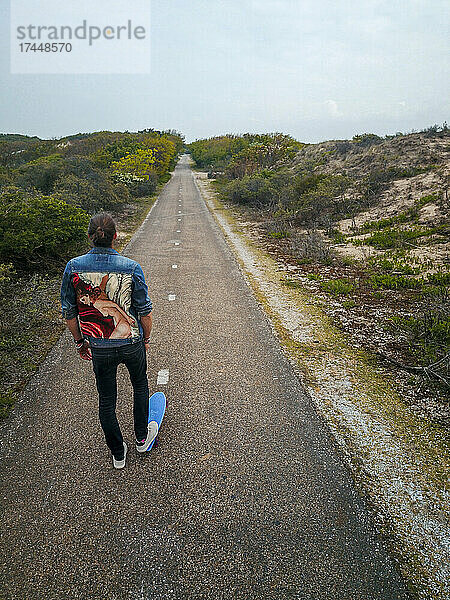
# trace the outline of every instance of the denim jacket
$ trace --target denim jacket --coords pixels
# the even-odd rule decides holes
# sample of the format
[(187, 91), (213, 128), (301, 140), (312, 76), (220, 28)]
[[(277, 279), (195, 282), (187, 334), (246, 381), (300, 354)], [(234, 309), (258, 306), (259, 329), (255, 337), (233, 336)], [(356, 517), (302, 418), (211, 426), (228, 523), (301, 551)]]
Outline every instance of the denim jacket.
[(141, 266), (135, 261), (123, 256), (112, 248), (94, 247), (86, 254), (72, 259), (67, 263), (62, 280), (61, 293), (62, 316), (66, 319), (78, 318), (82, 335), (89, 340), (91, 347), (109, 347), (138, 342), (144, 337), (140, 317), (151, 314), (152, 305)]

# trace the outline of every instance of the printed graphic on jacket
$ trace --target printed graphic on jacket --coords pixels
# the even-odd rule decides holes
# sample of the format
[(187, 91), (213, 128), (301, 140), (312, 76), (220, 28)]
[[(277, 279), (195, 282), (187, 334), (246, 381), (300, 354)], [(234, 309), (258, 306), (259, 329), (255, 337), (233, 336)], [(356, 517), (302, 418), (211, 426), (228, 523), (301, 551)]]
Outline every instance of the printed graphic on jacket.
[(136, 320), (130, 313), (132, 285), (132, 275), (120, 273), (83, 273), (74, 273), (72, 280), (76, 295), (81, 330), (83, 334), (96, 338), (115, 339), (121, 339), (139, 336), (139, 329)]

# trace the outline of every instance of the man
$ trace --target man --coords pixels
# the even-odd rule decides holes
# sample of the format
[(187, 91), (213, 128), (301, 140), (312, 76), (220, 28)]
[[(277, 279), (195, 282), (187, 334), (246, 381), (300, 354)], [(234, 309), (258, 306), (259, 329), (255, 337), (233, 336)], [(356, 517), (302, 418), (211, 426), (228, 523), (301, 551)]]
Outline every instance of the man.
[(157, 435), (158, 425), (153, 421), (148, 425), (148, 405), (149, 393), (147, 375), (146, 349), (148, 351), (152, 324), (152, 305), (142, 269), (138, 263), (119, 254), (112, 246), (117, 236), (115, 222), (109, 214), (102, 212), (91, 219), (88, 230), (88, 236), (93, 247), (87, 254), (74, 258), (67, 263), (64, 273), (61, 290), (62, 314), (73, 337), (80, 357), (85, 360), (92, 360), (99, 398), (99, 415), (106, 442), (113, 456), (113, 465), (117, 470), (125, 467), (127, 449), (116, 416), (117, 386), (117, 368), (120, 363), (124, 363), (128, 369), (134, 393), (134, 427), (137, 451), (141, 453), (146, 451)]

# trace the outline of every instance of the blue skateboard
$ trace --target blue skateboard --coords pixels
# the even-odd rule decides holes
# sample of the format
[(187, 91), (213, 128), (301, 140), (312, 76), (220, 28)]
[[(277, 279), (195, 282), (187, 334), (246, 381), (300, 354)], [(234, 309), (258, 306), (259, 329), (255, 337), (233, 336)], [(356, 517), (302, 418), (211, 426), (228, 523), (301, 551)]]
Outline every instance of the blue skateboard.
[[(163, 392), (155, 392), (149, 399), (149, 415), (148, 422), (155, 421), (158, 425), (158, 434), (165, 413), (166, 405), (166, 398)], [(150, 445), (146, 451), (150, 451), (155, 444), (156, 438)]]

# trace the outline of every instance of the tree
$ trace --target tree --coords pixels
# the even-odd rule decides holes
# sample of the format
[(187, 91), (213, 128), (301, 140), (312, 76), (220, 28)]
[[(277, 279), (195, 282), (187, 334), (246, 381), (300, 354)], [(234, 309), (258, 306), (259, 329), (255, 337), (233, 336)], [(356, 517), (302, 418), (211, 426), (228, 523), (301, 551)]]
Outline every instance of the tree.
[(155, 152), (153, 148), (144, 149), (140, 148), (134, 154), (129, 154), (117, 161), (112, 163), (111, 167), (114, 175), (125, 175), (143, 180), (147, 179), (151, 173), (155, 171), (156, 161)]

